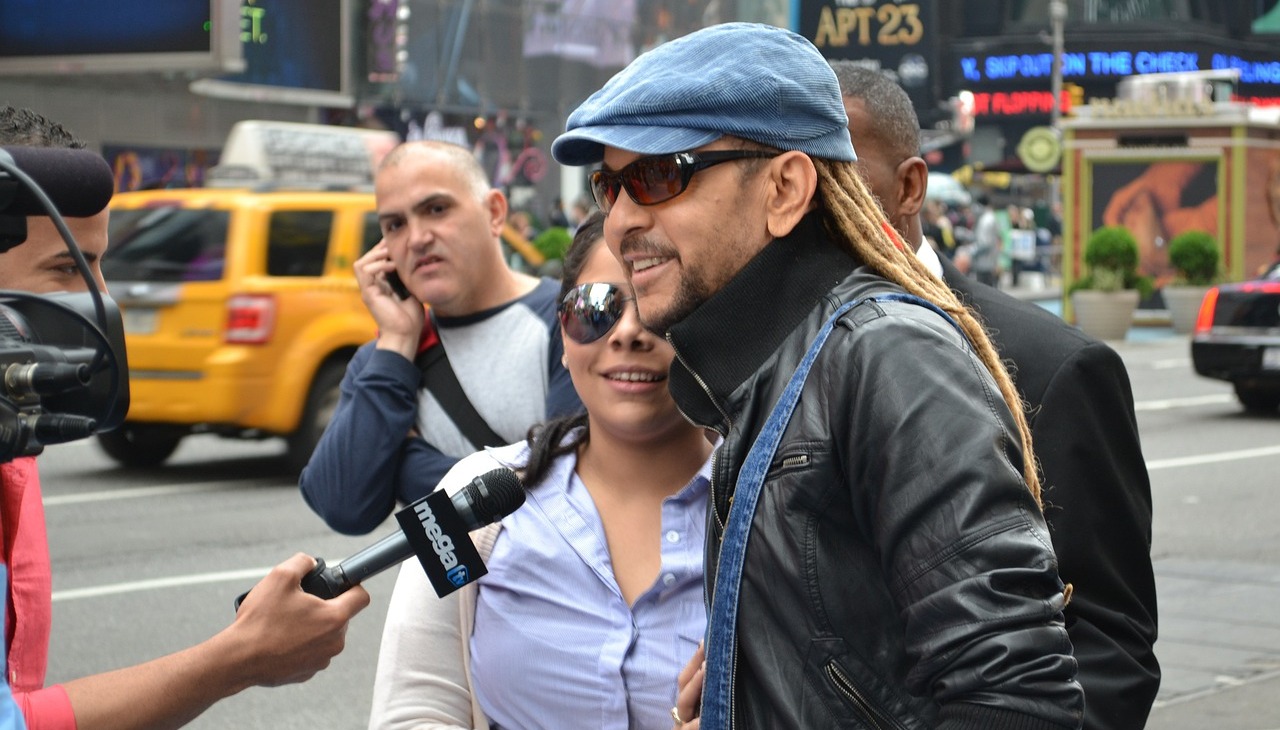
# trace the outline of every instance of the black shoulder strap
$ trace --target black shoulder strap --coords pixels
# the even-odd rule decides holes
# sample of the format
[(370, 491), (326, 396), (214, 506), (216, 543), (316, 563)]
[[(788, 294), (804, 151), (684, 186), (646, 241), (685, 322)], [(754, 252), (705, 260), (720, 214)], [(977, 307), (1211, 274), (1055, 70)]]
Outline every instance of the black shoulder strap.
[(475, 408), (464, 392), (450, 364), (442, 342), (438, 342), (419, 354), (414, 361), (422, 373), (422, 386), (429, 390), (461, 432), (477, 450), (490, 446), (505, 445), (508, 441), (495, 433)]

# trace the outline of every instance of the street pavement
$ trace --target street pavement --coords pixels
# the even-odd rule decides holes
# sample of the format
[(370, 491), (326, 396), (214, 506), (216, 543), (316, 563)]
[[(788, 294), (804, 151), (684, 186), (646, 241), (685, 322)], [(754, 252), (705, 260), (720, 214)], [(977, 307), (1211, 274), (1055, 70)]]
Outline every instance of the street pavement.
[[(1280, 656), (1280, 568), (1265, 565), (1177, 559), (1156, 560), (1155, 566), (1160, 628), (1156, 650), (1163, 672), (1162, 684), (1148, 727), (1152, 730), (1189, 730), (1223, 726), (1204, 724), (1209, 717), (1257, 717), (1259, 722), (1241, 730), (1272, 730), (1279, 728)], [(1195, 702), (1195, 718), (1183, 717), (1183, 710)]]
[[(1150, 730), (1204, 730), (1207, 726), (1243, 730), (1280, 730), (1280, 623), (1280, 567), (1253, 563), (1175, 558), (1155, 559), (1153, 565), (1156, 579), (1160, 634), (1155, 649), (1162, 668), (1162, 683), (1146, 729)], [(1173, 332), (1163, 311), (1140, 311), (1123, 343), (1110, 343), (1117, 347), (1187, 337)], [(1034, 302), (1061, 316), (1061, 289), (1052, 285), (1005, 289), (1013, 296)], [(1238, 725), (1240, 717), (1258, 718), (1247, 726)]]

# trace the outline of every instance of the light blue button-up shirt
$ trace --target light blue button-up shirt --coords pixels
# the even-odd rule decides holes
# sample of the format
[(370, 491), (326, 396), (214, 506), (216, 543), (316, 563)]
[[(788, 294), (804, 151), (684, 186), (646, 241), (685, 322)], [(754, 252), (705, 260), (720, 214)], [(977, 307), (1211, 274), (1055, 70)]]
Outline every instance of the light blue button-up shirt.
[(693, 654), (706, 628), (703, 598), (703, 548), (710, 460), (685, 488), (662, 502), (661, 567), (656, 581), (629, 607), (614, 577), (602, 522), (589, 493), (575, 472), (576, 457), (559, 458), (541, 484), (530, 490), (527, 504), (506, 518), (487, 564), (489, 573), (480, 579), (474, 632), (471, 638), (472, 670), (476, 695), (492, 726), (508, 730), (565, 729), (668, 730), (672, 724), (669, 712), (675, 701), (677, 674)]

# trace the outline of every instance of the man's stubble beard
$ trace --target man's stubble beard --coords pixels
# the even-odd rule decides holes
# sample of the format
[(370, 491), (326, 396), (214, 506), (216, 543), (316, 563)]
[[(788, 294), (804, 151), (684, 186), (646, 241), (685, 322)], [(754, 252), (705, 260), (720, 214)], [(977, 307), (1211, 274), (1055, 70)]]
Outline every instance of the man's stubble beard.
[(637, 300), (641, 323), (646, 329), (663, 338), (673, 326), (689, 316), (711, 296), (704, 283), (689, 275), (682, 275), (669, 305), (664, 311), (656, 312), (650, 308), (647, 312), (641, 302)]

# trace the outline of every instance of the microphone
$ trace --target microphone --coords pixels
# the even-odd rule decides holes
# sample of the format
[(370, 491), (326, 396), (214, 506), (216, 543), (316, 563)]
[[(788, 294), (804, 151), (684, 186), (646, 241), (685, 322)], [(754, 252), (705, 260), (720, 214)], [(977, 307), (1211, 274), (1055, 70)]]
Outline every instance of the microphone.
[[(468, 533), (490, 524), (515, 511), (525, 502), (526, 492), (519, 478), (511, 469), (499, 468), (478, 476), (451, 497), (442, 490), (437, 490), (411, 504), (395, 515), (402, 528), (333, 566), (327, 566), (322, 558), (317, 557), (315, 568), (300, 582), (303, 591), (327, 600), (344, 593), (352, 587), (416, 554), (439, 596), (443, 597), (488, 573)], [(233, 604), (237, 610), (248, 592), (238, 597)]]
[[(97, 214), (107, 206), (114, 193), (114, 176), (105, 159), (93, 152), (81, 149), (13, 146), (0, 147), (0, 162), (12, 164), (35, 181), (53, 203), (61, 215), (69, 217), (87, 217)], [(49, 216), (48, 212), (36, 194), (0, 168), (0, 213), (24, 216)]]

